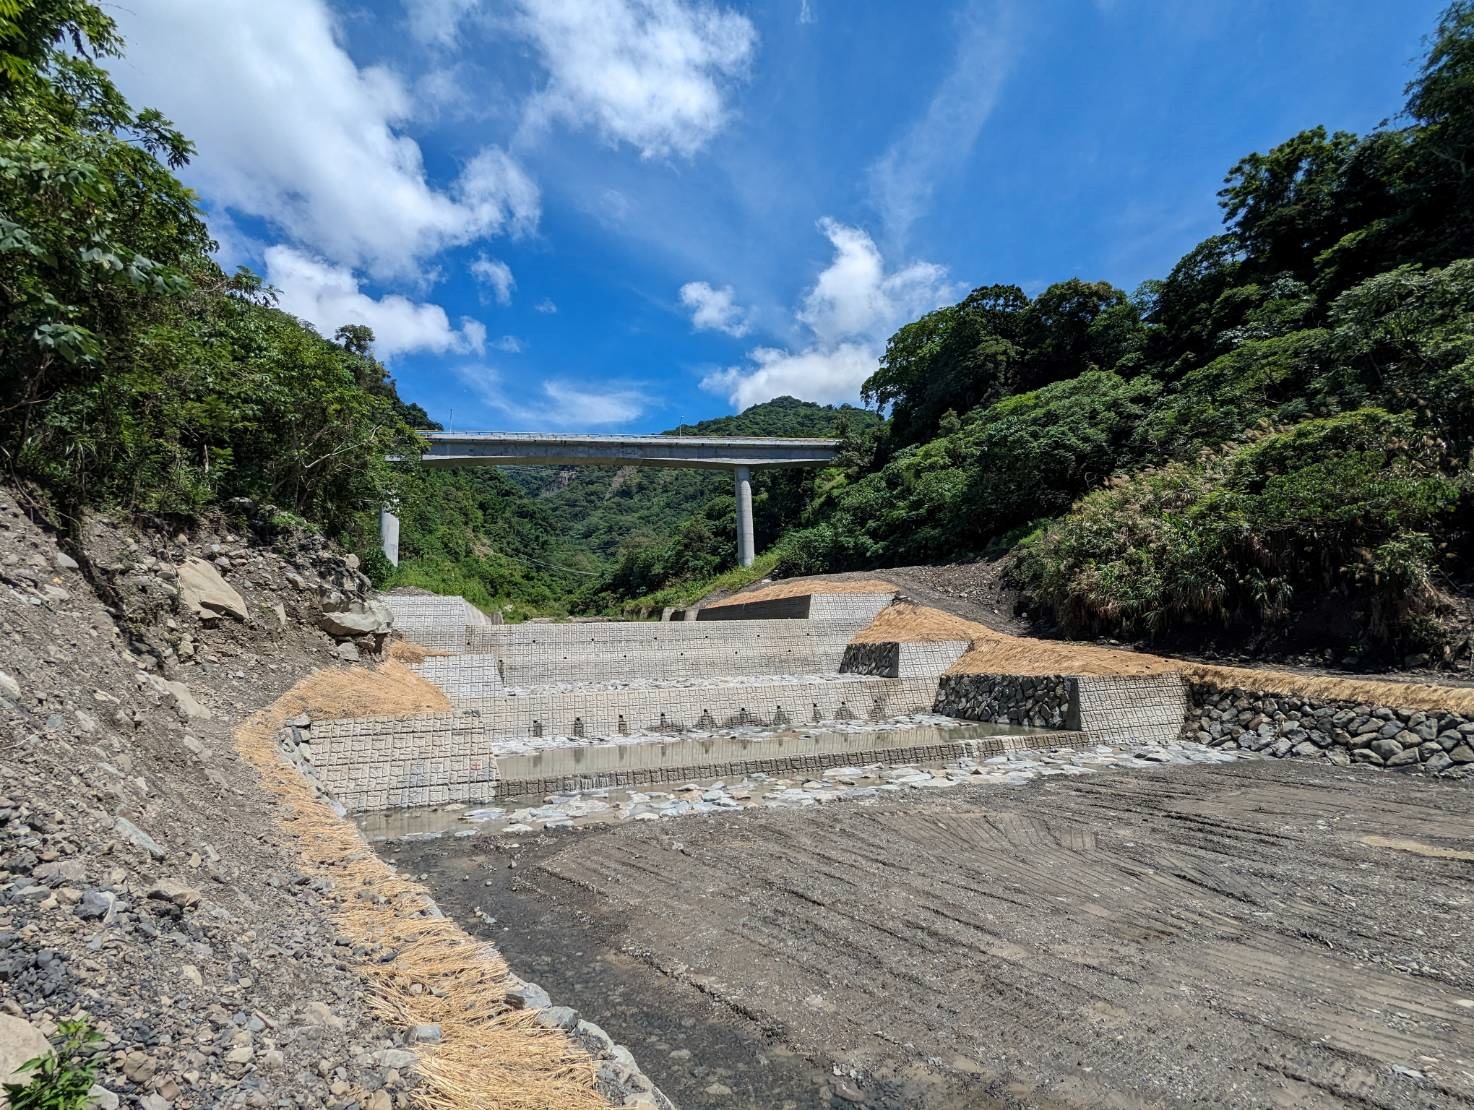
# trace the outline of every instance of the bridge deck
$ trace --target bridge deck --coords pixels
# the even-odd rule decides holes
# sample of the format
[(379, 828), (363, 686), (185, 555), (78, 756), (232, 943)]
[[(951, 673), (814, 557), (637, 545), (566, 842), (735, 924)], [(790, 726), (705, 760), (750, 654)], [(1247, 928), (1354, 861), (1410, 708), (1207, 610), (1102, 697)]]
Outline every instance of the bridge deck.
[(839, 440), (822, 438), (712, 437), (644, 435), (550, 435), (530, 433), (459, 433), (437, 432), (426, 435), (431, 445), (422, 458), (428, 466), (507, 465), (629, 465), (723, 469), (766, 467), (815, 467), (831, 464), (837, 456)]

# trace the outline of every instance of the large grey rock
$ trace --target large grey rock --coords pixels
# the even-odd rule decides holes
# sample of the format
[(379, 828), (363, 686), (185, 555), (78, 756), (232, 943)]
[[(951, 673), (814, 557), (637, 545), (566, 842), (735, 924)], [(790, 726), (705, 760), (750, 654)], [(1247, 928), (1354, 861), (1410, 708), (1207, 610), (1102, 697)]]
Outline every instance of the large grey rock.
[(161, 860), (165, 858), (166, 852), (154, 839), (125, 817), (119, 816), (115, 818), (115, 826), (120, 835), (136, 847), (146, 852), (155, 859)]
[(189, 558), (178, 569), (178, 585), (184, 601), (197, 616), (209, 618), (223, 614), (244, 620), (248, 617), (246, 602), (236, 590), (223, 580), (214, 566), (198, 558)]
[(159, 676), (150, 674), (146, 678), (159, 692), (168, 694), (174, 701), (176, 710), (181, 718), (186, 721), (197, 720), (208, 720), (213, 718), (213, 712), (198, 702), (184, 683), (165, 679)]
[(1384, 737), (1373, 742), (1370, 749), (1385, 761), (1401, 753), (1402, 746), (1394, 739)]
[(376, 601), (351, 601), (332, 608), (325, 608), (317, 624), (330, 635), (340, 638), (368, 635), (384, 635), (392, 630), (393, 619), (390, 611), (383, 603)]
[(0, 1013), (0, 1086), (6, 1083), (21, 1084), (29, 1075), (16, 1073), (20, 1066), (28, 1061), (51, 1053), (51, 1047), (44, 1034), (25, 1020), (5, 1014)]

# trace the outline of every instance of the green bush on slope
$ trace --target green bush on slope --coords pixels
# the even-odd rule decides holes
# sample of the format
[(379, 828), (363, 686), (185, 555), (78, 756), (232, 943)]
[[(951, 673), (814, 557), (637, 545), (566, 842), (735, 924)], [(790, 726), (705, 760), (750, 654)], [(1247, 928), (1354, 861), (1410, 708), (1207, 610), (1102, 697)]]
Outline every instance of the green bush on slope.
[(1418, 647), (1435, 638), (1438, 597), (1431, 580), (1433, 546), (1429, 531), (1460, 495), (1439, 441), (1420, 433), (1411, 417), (1362, 408), (1265, 434), (1236, 448), (1140, 473), (1085, 497), (1067, 517), (1050, 524), (1021, 545), (1015, 571), (1019, 582), (1053, 609), (1072, 633), (1114, 630), (1153, 635), (1169, 629), (1239, 623), (1272, 628), (1329, 600), (1352, 615), (1363, 634)]

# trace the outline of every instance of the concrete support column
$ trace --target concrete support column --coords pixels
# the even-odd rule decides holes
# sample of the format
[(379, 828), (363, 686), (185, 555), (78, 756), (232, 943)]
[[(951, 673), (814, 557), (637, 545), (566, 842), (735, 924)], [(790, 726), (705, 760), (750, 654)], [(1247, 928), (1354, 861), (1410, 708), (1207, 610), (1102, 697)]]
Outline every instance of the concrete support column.
[(751, 475), (749, 466), (736, 466), (735, 471), (735, 482), (738, 556), (739, 564), (744, 567), (752, 565), (755, 557), (755, 549), (752, 510)]
[(397, 566), (399, 561), (400, 520), (389, 506), (381, 507), (380, 516), (381, 545), (384, 554), (392, 565)]

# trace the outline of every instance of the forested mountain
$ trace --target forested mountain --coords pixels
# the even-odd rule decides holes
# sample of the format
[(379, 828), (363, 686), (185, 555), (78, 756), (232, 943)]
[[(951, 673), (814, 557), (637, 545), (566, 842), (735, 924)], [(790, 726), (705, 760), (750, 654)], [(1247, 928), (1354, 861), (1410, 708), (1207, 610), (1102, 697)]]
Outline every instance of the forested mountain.
[(890, 420), (768, 557), (771, 566), (788, 574), (956, 558), (1016, 545), (1015, 578), (1029, 598), (1070, 632), (1282, 637), (1371, 651), (1468, 652), (1474, 495), (1474, 4), (1461, 0), (1445, 10), (1398, 121), (1363, 136), (1312, 128), (1231, 167), (1220, 195), (1225, 230), (1190, 250), (1167, 275), (1128, 294), (1099, 281), (1065, 280), (1031, 298), (1016, 286), (989, 286), (900, 329), (864, 390), (866, 400), (890, 409)]
[[(1012, 550), (1014, 576), (1031, 605), (1074, 633), (1282, 638), (1370, 652), (1467, 652), (1474, 506), (1474, 0), (1457, 0), (1440, 19), (1400, 117), (1364, 136), (1312, 128), (1234, 164), (1220, 193), (1224, 230), (1190, 250), (1167, 275), (1130, 292), (1081, 277), (1029, 295), (1014, 285), (987, 286), (898, 330), (863, 393), (886, 417), (781, 398), (743, 414), (672, 431), (730, 434), (842, 434), (843, 465), (820, 474), (763, 475), (757, 484), (757, 529), (767, 549), (748, 576), (870, 567)], [(361, 327), (326, 338), (274, 307), (273, 295), (251, 272), (221, 273), (193, 197), (173, 175), (193, 149), (158, 113), (129, 107), (98, 63), (121, 48), (109, 19), (86, 0), (0, 7), (0, 465), (63, 523), (93, 504), (185, 518), (244, 497), (356, 547), (378, 578), (457, 590), (486, 606), (603, 611), (692, 595), (733, 566), (732, 495), (725, 476), (653, 471), (432, 472), (386, 463), (386, 455), (416, 455), (425, 412), (401, 400)], [(393, 499), (402, 507), (405, 563), (393, 577), (375, 551), (375, 506)]]
[[(700, 581), (733, 565), (735, 549), (735, 495), (730, 473), (680, 469), (567, 467), (508, 469), (510, 478), (533, 496), (574, 546), (606, 562), (607, 581), (585, 582), (585, 592), (604, 606), (644, 593), (674, 577)], [(849, 406), (825, 406), (781, 396), (737, 414), (672, 428), (665, 435), (824, 437), (872, 431), (882, 424), (878, 413)], [(813, 471), (758, 471), (753, 482), (755, 528), (765, 542), (776, 538), (798, 522), (814, 491), (816, 477)]]

